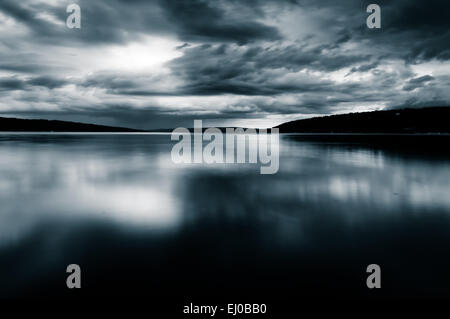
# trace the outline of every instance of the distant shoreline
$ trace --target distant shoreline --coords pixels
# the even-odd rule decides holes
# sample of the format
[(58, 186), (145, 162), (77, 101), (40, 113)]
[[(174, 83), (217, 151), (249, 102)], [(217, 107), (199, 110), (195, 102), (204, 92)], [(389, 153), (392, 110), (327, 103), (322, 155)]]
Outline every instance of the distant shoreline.
[(131, 132), (145, 132), (141, 130), (127, 128), (83, 123), (64, 121), (37, 119), (28, 119), (8, 118), (0, 117), (0, 132), (44, 132), (48, 133), (57, 132), (69, 132), (73, 133), (92, 132), (120, 132), (124, 133)]
[[(448, 121), (450, 117), (450, 107), (429, 107), (420, 109), (409, 109), (378, 111), (332, 115), (298, 120), (284, 123), (275, 127), (279, 129), (280, 134), (327, 135), (424, 135), (450, 135), (450, 125)], [(0, 133), (28, 133), (32, 134), (43, 133), (51, 134), (62, 133), (121, 133), (160, 134), (170, 134), (173, 129), (160, 129), (144, 130), (74, 122), (36, 119), (0, 118)], [(224, 132), (225, 127), (218, 128)], [(193, 131), (192, 127), (187, 129)]]
[[(173, 132), (153, 131), (131, 132), (117, 132), (111, 131), (97, 132), (93, 131), (91, 132), (85, 131), (87, 132), (60, 131), (56, 132), (40, 131), (0, 131), (0, 135), (16, 134), (21, 135), (171, 135)], [(450, 133), (438, 133), (434, 132), (424, 133), (293, 133), (287, 132), (289, 133), (280, 133), (280, 135), (299, 136), (431, 136), (450, 136)], [(269, 131), (267, 134), (271, 134)]]

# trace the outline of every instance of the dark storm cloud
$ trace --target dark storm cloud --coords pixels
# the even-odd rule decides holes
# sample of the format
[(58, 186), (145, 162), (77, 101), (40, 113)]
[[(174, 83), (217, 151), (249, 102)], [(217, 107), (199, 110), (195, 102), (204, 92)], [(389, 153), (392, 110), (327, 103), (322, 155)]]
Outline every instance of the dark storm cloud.
[[(0, 5), (0, 11), (26, 26), (34, 33), (38, 40), (54, 43), (65, 41), (78, 41), (92, 45), (103, 43), (122, 43), (127, 41), (134, 40), (147, 33), (164, 35), (175, 34), (181, 39), (188, 41), (230, 41), (244, 43), (249, 41), (262, 39), (271, 40), (280, 39), (280, 34), (275, 27), (266, 25), (255, 20), (263, 18), (262, 12), (248, 7), (249, 3), (240, 6), (237, 1), (232, 9), (227, 12), (226, 7), (231, 3), (227, 1), (206, 1), (150, 0), (146, 1), (136, 0), (127, 1), (119, 0), (100, 1), (82, 0), (75, 1), (82, 8), (82, 27), (76, 33), (62, 25), (57, 26), (50, 22), (39, 18), (38, 14), (44, 12), (48, 13), (58, 21), (65, 23), (68, 15), (65, 10), (70, 1), (61, 1), (61, 6), (53, 6), (45, 3), (33, 4), (26, 4), (13, 0), (1, 0)], [(241, 14), (235, 11), (236, 7), (247, 8), (247, 14)]]
[[(36, 41), (83, 41), (93, 45), (105, 42), (119, 43), (136, 38), (147, 33), (167, 35), (175, 33), (180, 39), (191, 42), (226, 42), (245, 43), (255, 40), (273, 41), (282, 38), (280, 31), (275, 25), (268, 25), (262, 22), (267, 15), (263, 9), (268, 6), (295, 8), (303, 8), (306, 12), (326, 8), (330, 9), (321, 13), (324, 29), (317, 32), (336, 32), (336, 40), (327, 44), (331, 46), (347, 42), (352, 39), (370, 38), (378, 44), (390, 47), (394, 45), (410, 52), (400, 52), (411, 57), (449, 59), (449, 42), (450, 25), (447, 13), (450, 9), (450, 3), (439, 0), (420, 1), (400, 0), (381, 0), (377, 2), (382, 7), (382, 33), (365, 28), (366, 6), (374, 1), (361, 1), (351, 0), (343, 2), (326, 0), (322, 1), (301, 0), (295, 1), (256, 0), (250, 1), (217, 1), (139, 0), (125, 1), (121, 0), (99, 1), (82, 0), (76, 1), (82, 7), (82, 28), (76, 32), (67, 29), (64, 25), (57, 26), (36, 16), (41, 12), (46, 12), (55, 17), (58, 21), (65, 22), (67, 15), (64, 8), (71, 1), (61, 1), (61, 5), (57, 6), (43, 3), (36, 4), (9, 0), (1, 0), (0, 11), (27, 26), (34, 33)], [(389, 41), (388, 38), (395, 38), (396, 42)], [(326, 31), (326, 25), (333, 27)]]
[(7, 91), (12, 90), (10, 91), (18, 90), (22, 90), (25, 88), (25, 84), (22, 80), (15, 78), (0, 78), (0, 91)]
[(124, 74), (93, 74), (79, 85), (86, 87), (98, 87), (107, 89), (111, 94), (120, 94), (144, 96), (171, 95), (186, 96), (186, 95), (209, 96), (228, 94), (251, 96), (271, 96), (288, 93), (320, 92), (332, 90), (334, 84), (330, 81), (309, 81), (305, 79), (299, 82), (287, 81), (276, 81), (287, 72), (296, 72), (307, 69), (326, 71), (333, 71), (369, 59), (371, 56), (351, 54), (347, 56), (334, 52), (322, 53), (323, 48), (315, 48), (308, 50), (299, 45), (282, 48), (277, 48), (276, 46), (264, 47), (256, 45), (243, 47), (244, 46), (226, 44), (214, 45), (207, 44), (194, 47), (185, 47), (183, 56), (172, 61), (168, 64), (174, 77), (182, 79), (184, 84), (166, 91), (156, 89), (149, 84), (146, 89), (142, 87), (143, 83), (147, 84), (156, 83), (163, 79), (153, 76), (146, 76), (139, 78), (134, 75), (128, 76)]
[[(254, 7), (250, 7), (243, 0), (242, 3), (234, 2), (234, 6), (233, 11), (227, 12), (227, 5), (232, 3), (232, 1), (205, 1), (199, 0), (189, 1), (167, 0), (161, 0), (161, 4), (165, 9), (170, 19), (177, 27), (177, 31), (181, 38), (186, 41), (226, 41), (237, 42), (242, 44), (254, 40), (276, 40), (281, 38), (277, 29), (259, 22), (250, 20), (255, 17), (255, 11), (257, 18), (262, 18), (262, 13)], [(242, 14), (242, 10), (253, 13), (251, 15), (247, 14)]]
[(366, 72), (376, 68), (378, 66), (379, 62), (378, 61), (368, 64), (363, 64), (357, 67), (353, 67), (350, 71), (349, 73), (362, 72)]
[[(117, 0), (103, 1), (78, 0), (82, 10), (82, 28), (74, 33), (63, 25), (57, 26), (36, 16), (41, 12), (47, 12), (61, 22), (65, 22), (67, 15), (64, 8), (70, 1), (62, 1), (60, 6), (53, 6), (45, 3), (29, 4), (12, 0), (1, 0), (0, 11), (28, 27), (35, 35), (35, 41), (46, 41), (58, 43), (62, 41), (81, 41), (93, 45), (106, 42), (117, 43), (137, 39), (142, 35), (147, 33), (167, 35), (175, 33), (180, 39), (191, 42), (232, 42), (241, 44), (256, 40), (264, 40), (271, 41), (283, 38), (276, 26), (260, 23), (267, 15), (262, 8), (271, 5), (280, 7), (303, 8), (306, 12), (326, 8), (331, 9), (320, 14), (324, 29), (316, 31), (336, 33), (336, 40), (327, 43), (330, 47), (355, 39), (359, 41), (365, 39), (391, 49), (394, 44), (397, 50), (391, 50), (393, 54), (401, 54), (411, 59), (450, 58), (450, 25), (447, 13), (450, 9), (450, 3), (441, 0), (419, 1), (399, 0), (395, 1), (381, 0), (377, 2), (382, 7), (382, 31), (367, 30), (365, 23), (367, 5), (373, 1), (292, 1), (203, 1), (199, 0), (185, 1), (172, 0), (126, 1)], [(326, 31), (326, 24), (333, 27)], [(275, 56), (279, 52), (271, 52)]]
[(29, 89), (33, 87), (45, 87), (49, 89), (60, 88), (68, 83), (64, 80), (55, 78), (48, 76), (40, 76), (27, 79), (22, 79), (15, 77), (8, 77), (0, 78), (0, 90), (6, 91), (9, 90), (25, 90)]
[(98, 88), (105, 89), (107, 93), (117, 95), (152, 96), (176, 96), (183, 95), (183, 93), (175, 89), (164, 89), (158, 88), (156, 84), (164, 80), (164, 77), (146, 74), (139, 76), (132, 74), (127, 74), (123, 73), (119, 74), (107, 72), (105, 73), (95, 73), (75, 83), (81, 87), (90, 88)]
[(46, 68), (41, 65), (37, 64), (23, 64), (11, 62), (1, 63), (0, 61), (0, 70), (1, 70), (24, 73), (37, 73), (42, 71), (45, 70), (45, 69)]
[[(449, 1), (431, 0), (429, 1), (402, 1), (398, 3), (392, 3), (387, 7), (386, 32), (379, 40), (382, 41), (395, 52), (395, 48), (402, 48), (402, 53), (407, 62), (416, 63), (433, 59), (445, 61), (450, 59), (450, 22), (448, 18), (448, 13), (450, 9), (450, 5)], [(389, 36), (394, 41), (388, 42)]]
[(68, 82), (64, 80), (48, 76), (41, 76), (39, 77), (35, 77), (31, 79), (26, 82), (28, 85), (35, 86), (48, 87), (46, 88), (52, 89), (61, 87), (67, 84)]
[(417, 88), (422, 87), (428, 82), (434, 80), (434, 78), (433, 77), (429, 75), (425, 75), (420, 77), (414, 78), (408, 81), (404, 87), (403, 86), (403, 90), (407, 91), (411, 91)]
[(0, 11), (6, 15), (12, 17), (17, 21), (25, 24), (29, 26), (31, 30), (38, 30), (43, 32), (48, 33), (50, 25), (39, 19), (36, 19), (34, 11), (26, 8), (18, 1), (6, 0), (2, 0), (0, 3)]
[(334, 44), (329, 45), (324, 45), (311, 48), (306, 48), (301, 45), (291, 45), (287, 47), (280, 48), (276, 47), (271, 47), (267, 49), (259, 48), (255, 53), (253, 59), (256, 67), (267, 68), (285, 68), (292, 71), (296, 71), (308, 68), (323, 71), (333, 71), (365, 61), (366, 61), (372, 57), (368, 54), (354, 53), (347, 53), (343, 54), (338, 51), (330, 51), (329, 48), (334, 46)]
[(384, 47), (387, 54), (405, 59), (410, 62), (426, 61), (432, 59), (446, 60), (450, 59), (450, 21), (447, 14), (450, 10), (450, 2), (438, 0), (421, 1), (399, 0), (394, 1), (389, 0), (375, 2), (382, 7), (382, 29), (377, 32), (373, 32), (363, 27), (353, 29), (354, 34), (354, 38), (360, 40), (372, 36), (371, 40), (375, 45)]
[[(63, 1), (55, 6), (44, 3), (35, 4), (11, 0), (1, 0), (0, 5), (0, 11), (28, 28), (34, 35), (34, 41), (53, 43), (66, 43), (81, 42), (85, 44), (94, 45), (105, 43), (121, 43), (135, 39), (148, 32), (159, 34), (168, 34), (172, 28), (163, 15), (162, 9), (158, 6), (157, 1), (122, 1), (118, 0), (102, 1), (79, 0), (74, 2), (81, 6), (81, 15), (82, 27), (75, 32), (64, 25), (69, 14), (66, 11), (66, 6), (74, 1)], [(49, 14), (62, 24), (57, 25), (39, 17), (39, 14), (44, 12)]]
[(170, 62), (170, 67), (175, 74), (185, 80), (188, 84), (181, 89), (184, 94), (201, 95), (235, 94), (244, 95), (274, 95), (287, 93), (315, 91), (319, 92), (330, 88), (332, 83), (328, 81), (321, 83), (281, 83), (276, 81), (272, 71), (278, 71), (278, 76), (282, 76), (283, 71), (295, 72), (307, 69), (326, 71), (334, 71), (354, 64), (369, 59), (371, 55), (360, 55), (354, 54), (344, 55), (330, 51), (324, 54), (324, 47), (316, 47), (308, 50), (300, 45), (291, 45), (280, 49), (275, 45), (269, 47), (257, 46), (250, 46), (246, 47), (221, 44), (223, 45), (204, 45), (193, 48), (188, 48), (183, 51), (185, 55)]
[[(370, 41), (374, 49), (383, 51), (384, 55), (405, 59), (410, 62), (415, 62), (433, 59), (450, 60), (450, 19), (447, 18), (450, 11), (450, 2), (439, 0), (422, 1), (418, 0), (380, 0), (376, 1), (368, 0), (349, 0), (345, 1), (323, 0), (319, 1), (311, 0), (296, 0), (295, 3), (306, 10), (314, 11), (319, 9), (328, 8), (328, 14), (324, 11), (320, 18), (324, 21), (324, 29), (326, 25), (334, 27), (328, 31), (333, 32), (344, 42), (351, 40), (359, 42), (364, 41)], [(381, 20), (382, 28), (378, 30), (368, 30), (365, 24), (365, 20), (368, 15), (366, 11), (367, 5), (377, 3), (381, 8)]]

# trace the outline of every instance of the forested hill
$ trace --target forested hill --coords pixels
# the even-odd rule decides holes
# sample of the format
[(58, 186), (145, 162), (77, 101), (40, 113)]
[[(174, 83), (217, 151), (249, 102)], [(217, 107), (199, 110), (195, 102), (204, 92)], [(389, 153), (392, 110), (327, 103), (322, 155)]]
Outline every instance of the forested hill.
[(36, 119), (28, 119), (6, 118), (0, 117), (0, 131), (9, 131), (32, 132), (140, 132), (137, 130), (118, 127), (107, 126), (81, 123), (64, 121), (59, 121)]
[(280, 133), (450, 133), (450, 107), (430, 107), (419, 109), (408, 109), (379, 111), (334, 115), (293, 121), (279, 125)]

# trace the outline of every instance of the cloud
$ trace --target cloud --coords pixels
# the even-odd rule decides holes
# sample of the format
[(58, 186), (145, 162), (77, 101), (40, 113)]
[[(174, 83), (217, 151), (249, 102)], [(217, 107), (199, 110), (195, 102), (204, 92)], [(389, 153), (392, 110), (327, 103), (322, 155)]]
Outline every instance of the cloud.
[(266, 25), (258, 21), (265, 17), (262, 11), (250, 6), (244, 2), (240, 3), (231, 1), (206, 1), (198, 0), (190, 1), (162, 0), (160, 3), (165, 10), (169, 19), (177, 26), (177, 32), (180, 38), (185, 41), (192, 41), (235, 42), (242, 44), (255, 40), (267, 40), (271, 41), (280, 39), (281, 36), (275, 27)]
[(28, 85), (45, 87), (51, 89), (59, 88), (67, 84), (67, 81), (60, 79), (55, 78), (48, 76), (38, 76), (40, 77), (35, 77), (31, 79), (26, 82)]
[(369, 64), (363, 64), (357, 67), (353, 67), (350, 71), (349, 74), (356, 72), (366, 72), (376, 68), (378, 66), (379, 62), (377, 61), (374, 62)]
[(80, 30), (66, 28), (66, 6), (73, 1), (29, 0), (19, 1), (1, 0), (0, 8), (0, 114), (92, 121), (102, 124), (150, 128), (177, 126), (196, 118), (213, 120), (218, 123), (271, 122), (313, 115), (359, 111), (405, 106), (450, 105), (449, 87), (450, 32), (448, 14), (450, 4), (443, 1), (379, 0), (382, 11), (382, 29), (373, 31), (366, 27), (366, 7), (373, 1), (261, 0), (178, 1), (174, 0), (78, 0), (82, 13), (82, 26)]
[(54, 78), (47, 76), (39, 76), (27, 79), (21, 79), (14, 76), (12, 77), (8, 77), (0, 78), (0, 90), (24, 90), (29, 89), (34, 86), (39, 87), (45, 87), (49, 89), (59, 88), (67, 84), (65, 80)]
[(403, 88), (404, 91), (410, 91), (423, 87), (426, 83), (431, 81), (435, 78), (429, 75), (424, 75), (426, 76), (417, 77), (410, 80), (409, 80)]
[(171, 69), (175, 75), (183, 79), (186, 84), (181, 89), (181, 93), (196, 95), (214, 95), (227, 94), (250, 95), (275, 95), (289, 93), (298, 93), (310, 91), (321, 91), (330, 89), (331, 81), (317, 81), (313, 75), (305, 75), (297, 72), (304, 70), (324, 71), (333, 71), (350, 66), (361, 61), (365, 61), (369, 56), (353, 54), (343, 55), (331, 50), (324, 52), (323, 48), (317, 47), (308, 50), (300, 45), (291, 45), (284, 47), (280, 42), (279, 46), (272, 45), (268, 46), (256, 45), (244, 47), (237, 45), (222, 44), (218, 45), (202, 45), (184, 50), (184, 55), (170, 62)]
[(10, 78), (0, 78), (0, 89), (1, 91), (5, 91), (12, 90), (10, 91), (19, 90), (23, 90), (25, 87), (25, 83), (21, 80), (14, 77)]

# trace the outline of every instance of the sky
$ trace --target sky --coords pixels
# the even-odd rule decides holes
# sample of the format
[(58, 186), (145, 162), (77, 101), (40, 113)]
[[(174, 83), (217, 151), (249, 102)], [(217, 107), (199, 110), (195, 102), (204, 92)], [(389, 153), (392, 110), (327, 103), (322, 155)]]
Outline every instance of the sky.
[[(450, 106), (450, 2), (438, 0), (369, 0), (321, 1), (305, 0), (216, 0), (212, 1), (150, 0), (0, 0), (0, 116), (10, 117), (56, 119), (146, 129), (192, 127), (194, 119), (204, 120), (204, 126), (270, 127), (291, 120), (331, 114), (411, 107)], [(81, 9), (81, 29), (69, 29), (66, 25), (67, 5), (77, 3)], [(367, 5), (375, 3), (381, 7), (381, 29), (367, 29)]]

